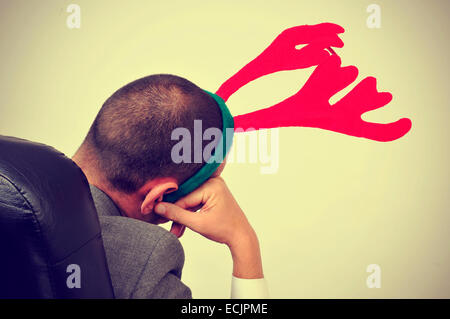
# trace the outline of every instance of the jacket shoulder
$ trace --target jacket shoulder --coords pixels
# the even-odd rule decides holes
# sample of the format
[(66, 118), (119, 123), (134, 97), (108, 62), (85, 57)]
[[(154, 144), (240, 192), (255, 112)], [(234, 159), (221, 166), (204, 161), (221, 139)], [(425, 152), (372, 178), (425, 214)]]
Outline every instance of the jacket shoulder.
[(185, 287), (181, 282), (181, 275), (184, 262), (184, 251), (180, 242), (177, 237), (162, 227), (126, 217), (116, 216), (99, 216), (105, 250), (113, 286), (117, 298), (138, 298), (144, 295), (148, 297), (153, 294), (163, 282), (170, 282), (169, 287), (177, 291), (179, 284)]

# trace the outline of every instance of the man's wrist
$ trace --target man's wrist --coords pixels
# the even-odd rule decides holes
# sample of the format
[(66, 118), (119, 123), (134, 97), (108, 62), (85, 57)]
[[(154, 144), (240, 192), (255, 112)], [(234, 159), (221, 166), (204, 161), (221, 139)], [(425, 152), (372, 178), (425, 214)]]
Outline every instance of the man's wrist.
[(228, 245), (233, 259), (233, 276), (238, 278), (251, 279), (263, 278), (263, 271), (259, 243), (255, 232), (251, 228), (251, 231), (247, 232), (241, 236), (238, 236), (234, 242)]

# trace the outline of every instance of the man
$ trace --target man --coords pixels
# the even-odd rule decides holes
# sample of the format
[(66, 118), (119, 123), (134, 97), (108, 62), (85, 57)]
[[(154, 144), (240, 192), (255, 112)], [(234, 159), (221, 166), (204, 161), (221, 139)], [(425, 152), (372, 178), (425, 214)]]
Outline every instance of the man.
[[(208, 160), (202, 157), (200, 162), (182, 162), (177, 164), (172, 160), (171, 151), (177, 141), (172, 140), (172, 132), (179, 127), (187, 128), (194, 136), (194, 120), (201, 120), (203, 130), (222, 127), (221, 113), (214, 99), (194, 84), (180, 77), (162, 74), (149, 76), (135, 81), (116, 91), (103, 105), (82, 144), (73, 157), (88, 179), (101, 224), (103, 239), (114, 291), (117, 298), (191, 298), (191, 290), (181, 282), (181, 273), (184, 261), (183, 249), (177, 237), (181, 236), (184, 225), (210, 239), (227, 245), (230, 249), (233, 260), (232, 297), (267, 297), (257, 236), (220, 176), (223, 162), (212, 177), (200, 187), (174, 204), (161, 202), (164, 195), (174, 191), (186, 180), (197, 172)], [(156, 225), (173, 219), (171, 233)], [(201, 151), (210, 142), (202, 140)], [(202, 206), (200, 211), (196, 213), (189, 211)], [(192, 143), (190, 153), (198, 151)]]

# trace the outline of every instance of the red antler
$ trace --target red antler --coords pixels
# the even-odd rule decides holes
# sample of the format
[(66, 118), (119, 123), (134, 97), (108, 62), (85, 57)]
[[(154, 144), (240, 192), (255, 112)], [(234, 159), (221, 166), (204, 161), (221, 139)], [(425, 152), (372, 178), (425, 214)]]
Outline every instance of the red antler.
[[(392, 123), (385, 124), (365, 122), (361, 119), (361, 115), (366, 112), (384, 106), (392, 100), (392, 95), (386, 92), (378, 93), (376, 87), (376, 79), (372, 77), (365, 78), (350, 92), (343, 98), (331, 107), (328, 100), (335, 94), (346, 87), (356, 79), (358, 72), (357, 68), (353, 66), (341, 68), (341, 61), (336, 54), (331, 55), (324, 49), (330, 46), (340, 47), (344, 45), (336, 34), (344, 31), (341, 27), (333, 24), (325, 23), (313, 26), (301, 26), (288, 29), (282, 32), (267, 49), (222, 85), (216, 93), (225, 100), (241, 87), (255, 79), (273, 72), (303, 68), (315, 65), (319, 65), (299, 92), (287, 99), (271, 107), (235, 117), (235, 127), (245, 129), (251, 128), (258, 129), (292, 126), (314, 127), (379, 141), (390, 141), (400, 138), (411, 129), (411, 120), (404, 118)], [(299, 50), (295, 49), (296, 44), (309, 44)]]
[(364, 138), (380, 141), (390, 141), (400, 138), (411, 129), (411, 120), (404, 118), (392, 123), (385, 124), (366, 122), (361, 119), (362, 113), (382, 107), (392, 100), (392, 94), (385, 92), (377, 92), (376, 85), (376, 78), (368, 77), (363, 80), (338, 102), (333, 105), (329, 104), (329, 99), (335, 94), (346, 87), (356, 79), (358, 72), (357, 67), (351, 66), (340, 68), (341, 62), (339, 56), (333, 55), (328, 57), (326, 61), (317, 67), (301, 90), (294, 95), (271, 107), (235, 117), (235, 127), (244, 129), (252, 128), (256, 129), (280, 127), (295, 126), (315, 127)]
[[(323, 23), (316, 25), (306, 25), (293, 27), (285, 30), (257, 57), (245, 66), (237, 73), (220, 86), (216, 94), (222, 97), (225, 101), (236, 91), (248, 83), (262, 76), (276, 72), (286, 70), (291, 70), (310, 67), (318, 64), (324, 61), (330, 55), (325, 49), (332, 46), (341, 48), (344, 44), (336, 34), (344, 32), (344, 29), (338, 25), (330, 23)], [(296, 45), (307, 44), (302, 49), (296, 49)]]

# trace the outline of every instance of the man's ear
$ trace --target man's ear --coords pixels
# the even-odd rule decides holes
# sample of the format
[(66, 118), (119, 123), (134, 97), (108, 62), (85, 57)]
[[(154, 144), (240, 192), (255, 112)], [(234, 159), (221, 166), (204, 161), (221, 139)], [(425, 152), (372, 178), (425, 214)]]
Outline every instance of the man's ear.
[(143, 201), (141, 205), (141, 211), (142, 215), (146, 215), (152, 212), (155, 205), (162, 200), (164, 194), (167, 194), (177, 190), (178, 189), (178, 185), (174, 179), (170, 179), (164, 178), (160, 179), (158, 178), (151, 181), (148, 186), (148, 190)]

